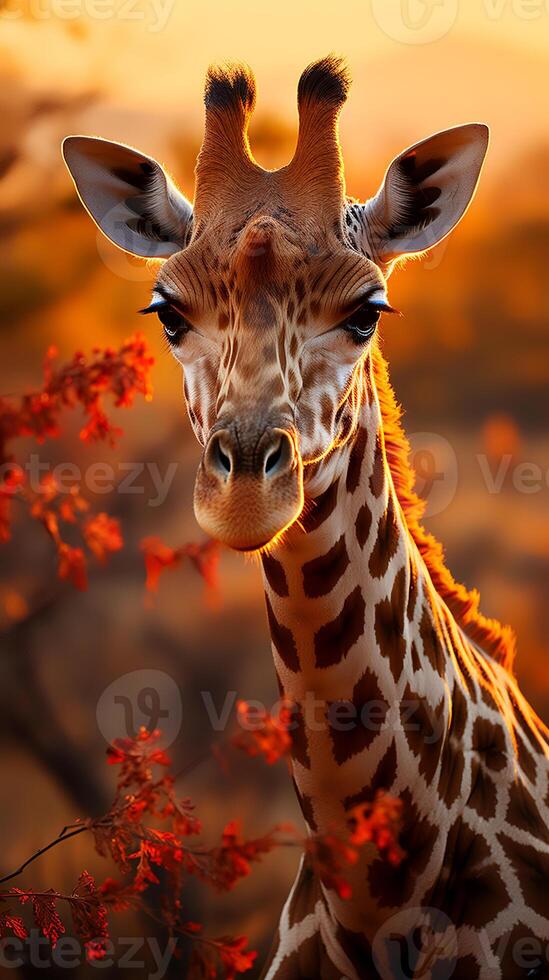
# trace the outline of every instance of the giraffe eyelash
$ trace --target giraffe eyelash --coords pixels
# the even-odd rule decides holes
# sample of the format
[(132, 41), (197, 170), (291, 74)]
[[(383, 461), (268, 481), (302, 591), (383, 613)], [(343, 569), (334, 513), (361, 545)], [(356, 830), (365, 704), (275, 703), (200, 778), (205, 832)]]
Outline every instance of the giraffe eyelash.
[(169, 301), (161, 296), (154, 296), (151, 302), (148, 306), (137, 311), (141, 315), (146, 315), (158, 312), (162, 308), (169, 306)]
[(372, 337), (377, 327), (381, 313), (386, 312), (401, 315), (399, 311), (392, 307), (384, 300), (366, 302), (345, 319), (339, 326), (351, 335), (352, 339), (357, 343), (364, 343)]
[(161, 297), (155, 297), (149, 306), (139, 311), (140, 314), (144, 315), (156, 313), (163, 327), (165, 336), (168, 342), (171, 347), (177, 346), (186, 332), (190, 331), (191, 327), (182, 314), (168, 301)]

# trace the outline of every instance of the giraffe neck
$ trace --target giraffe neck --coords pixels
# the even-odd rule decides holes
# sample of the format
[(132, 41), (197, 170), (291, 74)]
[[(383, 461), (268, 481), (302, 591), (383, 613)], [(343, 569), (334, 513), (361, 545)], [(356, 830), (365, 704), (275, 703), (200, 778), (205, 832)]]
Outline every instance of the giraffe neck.
[[(283, 694), (295, 704), (292, 767), (298, 797), (310, 833), (325, 833), (344, 824), (348, 810), (383, 790), (403, 801), (403, 820), (400, 842), (406, 856), (399, 868), (391, 867), (371, 844), (361, 849), (360, 861), (345, 872), (353, 897), (344, 901), (303, 863), (280, 920), (278, 948), (268, 978), (282, 976), (291, 956), (312, 957), (357, 980), (381, 951), (383, 963), (389, 954), (377, 941), (396, 926), (398, 934), (412, 933), (430, 910), (439, 910), (463, 956), (455, 976), (469, 976), (472, 962), (485, 968), (487, 943), (493, 947), (490, 977), (512, 977), (505, 962), (509, 923), (527, 915), (527, 935), (549, 937), (546, 890), (549, 807), (549, 733), (532, 711), (508, 670), (470, 641), (435, 588), (399, 505), (385, 452), (381, 412), (367, 364), (367, 391), (355, 437), (332, 455), (321, 472), (325, 481), (304, 518), (304, 529), (294, 528), (262, 563), (275, 666)], [(529, 899), (537, 912), (525, 913), (523, 881), (530, 882)]]
[[(337, 701), (371, 701), (396, 704), (410, 683), (417, 686), (416, 672), (421, 668), (431, 675), (424, 684), (423, 697), (432, 697), (433, 709), (440, 705), (446, 669), (439, 649), (436, 656), (412, 643), (417, 634), (439, 629), (434, 588), (407, 528), (397, 499), (385, 453), (380, 408), (369, 378), (370, 397), (364, 402), (354, 438), (337, 453), (336, 476), (312, 503), (303, 521), (305, 531), (296, 527), (263, 562), (266, 598), (276, 669), (284, 695), (301, 703), (316, 696), (321, 719), (323, 707)], [(351, 710), (341, 707), (341, 725), (336, 706), (331, 713), (326, 747), (337, 760), (352, 751), (351, 759), (358, 755), (362, 739), (365, 748), (380, 725), (375, 723), (376, 705), (372, 705), (372, 724), (354, 738), (345, 738), (351, 729)], [(352, 785), (351, 772), (341, 782)], [(339, 764), (345, 772), (356, 767)]]
[[(299, 800), (310, 831), (324, 832), (344, 822), (347, 811), (354, 805), (372, 799), (379, 788), (404, 798), (409, 819), (416, 822), (422, 809), (436, 809), (439, 798), (430, 787), (449, 720), (448, 676), (452, 659), (440, 637), (436, 595), (398, 504), (385, 454), (380, 407), (366, 366), (366, 389), (371, 393), (364, 403), (354, 439), (333, 454), (333, 480), (313, 502), (303, 523), (306, 532), (296, 527), (272, 553), (263, 559), (266, 599), (276, 669), (283, 695), (296, 705), (293, 738), (293, 772)], [(370, 904), (361, 884), (357, 904), (372, 918)]]

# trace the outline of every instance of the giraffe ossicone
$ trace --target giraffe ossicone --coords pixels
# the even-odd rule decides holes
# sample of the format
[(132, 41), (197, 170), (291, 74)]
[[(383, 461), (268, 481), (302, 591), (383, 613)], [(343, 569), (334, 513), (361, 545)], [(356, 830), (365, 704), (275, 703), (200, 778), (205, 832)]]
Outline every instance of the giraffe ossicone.
[[(422, 504), (415, 495), (406, 439), (377, 338), (380, 314), (390, 312), (387, 279), (399, 258), (431, 248), (454, 228), (472, 200), (488, 144), (488, 127), (477, 123), (457, 126), (417, 143), (392, 160), (376, 196), (362, 204), (346, 196), (337, 125), (350, 82), (343, 62), (331, 56), (305, 69), (298, 86), (299, 130), (295, 154), (288, 165), (270, 173), (254, 161), (246, 132), (256, 99), (252, 72), (239, 66), (210, 70), (207, 77), (205, 134), (197, 165), (195, 203), (191, 205), (156, 161), (127, 146), (84, 136), (68, 137), (64, 156), (86, 209), (111, 241), (137, 255), (162, 258), (149, 311), (158, 315), (176, 359), (183, 365), (189, 419), (203, 450), (195, 487), (196, 517), (207, 532), (234, 549), (261, 553), (275, 668), (282, 692), (294, 705), (292, 767), (298, 798), (310, 833), (344, 827), (348, 810), (383, 790), (402, 799), (404, 860), (398, 868), (388, 866), (370, 844), (349, 873), (353, 897), (343, 900), (303, 863), (283, 912), (265, 976), (275, 978), (437, 976), (467, 980), (549, 975), (549, 732), (524, 699), (511, 670), (515, 643), (511, 631), (479, 613), (477, 595), (455, 582), (444, 563), (441, 547), (421, 526)], [(417, 947), (415, 936), (426, 922), (440, 942), (430, 953)], [(525, 967), (525, 941), (532, 955)]]

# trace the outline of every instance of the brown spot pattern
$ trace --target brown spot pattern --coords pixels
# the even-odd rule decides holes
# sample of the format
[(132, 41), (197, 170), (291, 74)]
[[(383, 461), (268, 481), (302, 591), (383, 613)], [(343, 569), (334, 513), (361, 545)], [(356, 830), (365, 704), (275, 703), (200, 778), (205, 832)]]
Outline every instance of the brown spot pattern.
[(343, 575), (350, 562), (346, 546), (344, 533), (328, 552), (304, 564), (302, 569), (304, 594), (310, 598), (314, 598), (326, 595), (333, 590)]
[(525, 980), (526, 977), (530, 976), (539, 980), (547, 980), (549, 973), (547, 965), (546, 943), (540, 941), (531, 928), (519, 923), (513, 930), (498, 941), (495, 949), (496, 955), (501, 956), (502, 976), (507, 980)]
[(482, 717), (477, 717), (474, 722), (472, 738), (472, 744), (490, 770), (498, 772), (504, 769), (507, 763), (506, 752), (506, 740), (502, 727)]
[(403, 568), (396, 575), (390, 599), (381, 600), (375, 607), (374, 629), (377, 642), (381, 653), (388, 658), (391, 670), (397, 682), (402, 672), (406, 650), (406, 643), (404, 637), (404, 602), (403, 591), (405, 583), (405, 574)]
[(315, 658), (317, 667), (328, 667), (341, 661), (349, 652), (352, 647), (362, 635), (364, 631), (365, 602), (360, 587), (358, 585), (345, 601), (340, 613), (335, 619), (321, 627), (316, 633), (314, 639)]
[(354, 755), (369, 747), (375, 739), (384, 723), (388, 708), (378, 684), (376, 675), (367, 668), (355, 686), (351, 700), (331, 702), (327, 714), (329, 724), (333, 755), (338, 765), (342, 764)]
[[(468, 980), (479, 980), (480, 974), (480, 969), (476, 958), (471, 954), (461, 957), (459, 957), (456, 962), (453, 975), (456, 980), (461, 977)], [(449, 972), (447, 976), (453, 976)]]
[(411, 657), (412, 665), (414, 672), (418, 672), (422, 669), (422, 665), (420, 660), (415, 642), (413, 641), (411, 645)]
[(379, 520), (376, 538), (369, 561), (369, 571), (373, 578), (381, 578), (386, 574), (391, 560), (397, 552), (400, 537), (398, 524), (393, 498), (389, 497), (387, 508)]
[(353, 446), (350, 453), (346, 478), (346, 489), (351, 494), (355, 492), (359, 485), (363, 460), (368, 438), (368, 434), (366, 428), (360, 428), (357, 433)]
[(376, 442), (374, 454), (373, 469), (369, 481), (370, 489), (375, 498), (379, 498), (383, 491), (385, 484), (384, 457), (381, 436), (379, 432), (376, 436)]
[(279, 623), (275, 615), (268, 597), (266, 596), (266, 601), (268, 620), (272, 641), (279, 655), (286, 666), (290, 671), (297, 672), (300, 668), (299, 658), (294, 638), (291, 630)]
[(335, 481), (327, 490), (312, 501), (310, 509), (308, 513), (304, 513), (301, 519), (304, 529), (308, 533), (314, 531), (324, 523), (334, 511), (337, 502), (338, 490), (338, 481)]
[(264, 554), (262, 558), (263, 567), (267, 581), (271, 589), (280, 597), (287, 597), (289, 593), (286, 575), (282, 564), (270, 555)]
[(450, 727), (451, 733), (457, 741), (461, 741), (464, 735), (468, 714), (468, 708), (467, 701), (461, 689), (456, 683), (452, 691), (451, 712), (451, 725)]
[(438, 793), (448, 807), (451, 807), (460, 794), (462, 784), (464, 769), (464, 756), (462, 746), (455, 747), (447, 740), (443, 747), (438, 787)]
[(340, 924), (338, 924), (336, 935), (336, 940), (343, 950), (346, 956), (355, 968), (358, 977), (377, 977), (377, 972), (374, 963), (371, 945), (363, 934), (345, 928)]
[(400, 839), (400, 843), (406, 853), (406, 857), (399, 867), (391, 867), (385, 859), (375, 859), (370, 866), (368, 874), (372, 896), (376, 899), (382, 907), (393, 906), (400, 906), (408, 900), (412, 894), (417, 877), (425, 870), (431, 857), (435, 843), (439, 835), (439, 828), (433, 824), (425, 817), (421, 817), (414, 803), (410, 791), (406, 789), (401, 793), (405, 823)]
[[(515, 781), (510, 785), (508, 805), (506, 816), (507, 821), (512, 825), (528, 831), (545, 842), (549, 841), (549, 829), (546, 825), (531, 794), (523, 783)], [(549, 912), (549, 897), (548, 899), (548, 914)]]
[(509, 896), (501, 877), (501, 871), (491, 860), (491, 853), (486, 840), (459, 817), (448, 835), (448, 853), (452, 850), (451, 861), (451, 872), (445, 889), (444, 908), (455, 926), (464, 925), (479, 929), (484, 928), (508, 904)]
[(429, 603), (423, 610), (419, 629), (421, 638), (423, 643), (423, 651), (434, 670), (441, 674), (443, 673), (444, 657), (444, 652), (441, 638), (435, 625), (436, 620), (434, 611)]
[(306, 858), (303, 864), (297, 884), (289, 906), (288, 915), (289, 924), (290, 928), (301, 921), (309, 912), (311, 907), (313, 907), (317, 899), (319, 891), (319, 887), (312, 868)]
[(356, 793), (348, 796), (344, 798), (343, 803), (345, 810), (349, 810), (356, 806), (373, 800), (378, 789), (390, 790), (396, 777), (397, 765), (397, 761), (396, 746), (393, 740), (381, 759), (371, 780)]
[(483, 770), (477, 758), (471, 759), (471, 791), (468, 801), (469, 806), (475, 810), (482, 819), (492, 819), (495, 815), (496, 811), (497, 797), (496, 787), (493, 780), (489, 774)]
[(519, 765), (526, 776), (534, 785), (536, 781), (537, 771), (536, 761), (531, 750), (528, 746), (527, 747), (521, 737), (517, 733), (517, 749)]
[(418, 760), (418, 769), (425, 777), (428, 784), (432, 781), (436, 771), (442, 748), (439, 719), (443, 708), (442, 702), (437, 711), (425, 699), (420, 697), (407, 685), (404, 691), (400, 706), (401, 722), (409, 747)]
[(372, 517), (370, 509), (367, 503), (364, 503), (361, 507), (358, 512), (356, 520), (356, 534), (357, 540), (361, 548), (363, 548), (368, 538), (372, 521)]
[(498, 837), (510, 860), (519, 882), (526, 906), (545, 918), (549, 917), (549, 897), (547, 884), (549, 880), (549, 854), (538, 850), (530, 845), (516, 842), (504, 834), (499, 834)]
[(310, 765), (307, 737), (304, 714), (302, 707), (297, 702), (292, 707), (292, 717), (290, 731), (292, 743), (291, 750), (292, 757), (307, 769)]

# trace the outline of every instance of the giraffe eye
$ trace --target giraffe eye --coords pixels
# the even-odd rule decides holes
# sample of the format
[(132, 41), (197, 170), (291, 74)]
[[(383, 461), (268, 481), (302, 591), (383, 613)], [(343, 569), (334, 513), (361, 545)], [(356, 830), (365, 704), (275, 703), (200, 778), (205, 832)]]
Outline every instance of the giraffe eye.
[(342, 328), (346, 330), (357, 344), (365, 344), (373, 335), (377, 327), (381, 313), (386, 312), (400, 314), (384, 300), (379, 301), (370, 301), (365, 303), (341, 324)]
[(375, 304), (368, 303), (353, 313), (342, 325), (343, 327), (357, 343), (364, 343), (372, 337), (375, 331), (383, 308)]
[(190, 325), (185, 319), (168, 301), (164, 300), (154, 299), (150, 306), (138, 312), (143, 314), (156, 313), (160, 321), (163, 326), (165, 335), (168, 341), (172, 346), (176, 346), (180, 341), (183, 335), (190, 329)]
[(166, 303), (166, 306), (157, 310), (158, 317), (163, 326), (165, 334), (169, 342), (174, 345), (178, 343), (183, 335), (189, 328), (189, 326), (181, 314), (180, 314)]

